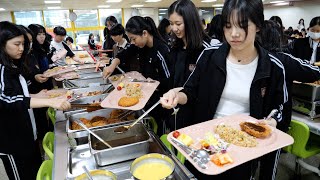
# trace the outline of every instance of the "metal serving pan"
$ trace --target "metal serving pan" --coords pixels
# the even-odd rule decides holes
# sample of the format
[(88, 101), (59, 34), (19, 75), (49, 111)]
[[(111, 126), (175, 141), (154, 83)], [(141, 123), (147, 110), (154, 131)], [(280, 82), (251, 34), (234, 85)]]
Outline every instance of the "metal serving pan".
[(293, 97), (292, 100), (292, 109), (296, 111), (307, 115), (312, 119), (320, 117), (320, 101), (311, 102), (301, 99)]
[[(98, 166), (95, 161), (94, 156), (90, 153), (90, 149), (88, 143), (83, 145), (68, 149), (68, 170), (66, 179), (72, 179), (77, 176), (83, 173), (82, 165), (83, 167), (84, 163), (89, 170), (98, 169), (103, 169), (108, 170), (112, 172), (117, 175), (117, 179), (122, 180), (127, 179), (131, 179), (132, 176), (130, 172), (130, 166), (134, 160), (130, 160), (110, 165), (104, 166)], [(148, 149), (146, 154), (151, 153), (160, 153), (169, 156), (173, 160), (176, 165), (175, 169), (173, 173), (173, 179), (178, 180), (187, 180), (185, 179), (195, 180), (194, 176), (187, 170), (187, 168), (180, 163), (175, 156), (171, 154), (171, 153), (156, 136), (153, 132), (149, 131), (150, 139), (148, 142), (149, 144)]]
[[(88, 136), (88, 132), (82, 129), (78, 130), (73, 130), (71, 126), (73, 121), (76, 119), (85, 118), (91, 120), (93, 117), (98, 116), (106, 117), (110, 117), (110, 113), (115, 109), (100, 109), (102, 110), (98, 110), (91, 112), (84, 112), (70, 115), (68, 118), (66, 125), (66, 131), (69, 138), (77, 138), (86, 137)], [(105, 125), (103, 126), (90, 127), (89, 129), (95, 129), (105, 127), (115, 126), (120, 124), (124, 124), (129, 122), (133, 122), (133, 120), (129, 120), (131, 121), (125, 121), (117, 123)], [(144, 112), (142, 111), (135, 111), (134, 114), (136, 118), (142, 114)]]
[(94, 157), (97, 165), (102, 166), (108, 165), (128, 160), (130, 160), (141, 156), (148, 153), (149, 143), (150, 137), (145, 127), (142, 123), (134, 125), (128, 132), (119, 134), (114, 132), (114, 129), (122, 125), (107, 128), (97, 129), (92, 130), (99, 136), (113, 147), (112, 149), (107, 147), (101, 142), (93, 136), (89, 135), (89, 144), (91, 153)]
[[(108, 93), (114, 89), (115, 88), (111, 85), (113, 84), (107, 84), (109, 85), (105, 85), (90, 87), (84, 88), (72, 89), (72, 91), (75, 96), (79, 95), (82, 97), (77, 97), (76, 101), (77, 100), (81, 100), (82, 98), (91, 97), (93, 96), (82, 96), (82, 94), (85, 94), (90, 92), (99, 91), (104, 92), (105, 90), (109, 90), (105, 92)], [(75, 101), (71, 101), (72, 103)], [(96, 94), (95, 96), (97, 96)]]
[(97, 78), (83, 79), (65, 80), (63, 82), (63, 88), (68, 89), (83, 88), (88, 87), (92, 87), (104, 85), (110, 84), (109, 80), (108, 79), (104, 79), (101, 77)]
[(84, 74), (91, 73), (95, 73), (95, 71), (96, 73), (95, 68), (90, 68), (92, 69), (83, 69), (77, 70), (79, 69), (75, 70), (79, 75)]
[(293, 84), (292, 91), (293, 96), (311, 102), (320, 101), (320, 85), (315, 84), (311, 84), (299, 83), (294, 82)]
[(79, 74), (79, 79), (87, 79), (98, 78), (102, 78), (102, 72), (94, 72), (90, 73), (87, 73)]

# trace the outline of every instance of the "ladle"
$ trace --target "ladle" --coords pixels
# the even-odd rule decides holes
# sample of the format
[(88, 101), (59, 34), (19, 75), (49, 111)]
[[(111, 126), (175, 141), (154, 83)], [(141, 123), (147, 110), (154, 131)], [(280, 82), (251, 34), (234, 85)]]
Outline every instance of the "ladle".
[(112, 149), (112, 147), (99, 136), (86, 127), (80, 120), (77, 119), (73, 120), (77, 122), (75, 123), (77, 123), (83, 128), (98, 139), (100, 141), (108, 147)]
[(85, 165), (83, 166), (82, 167), (85, 173), (89, 179), (89, 180), (93, 180), (93, 179), (90, 173), (86, 167)]
[(158, 105), (160, 104), (160, 100), (157, 102), (143, 114), (136, 120), (131, 124), (127, 126), (121, 126), (115, 129), (114, 132), (117, 133), (123, 133), (127, 131), (140, 121), (150, 112)]

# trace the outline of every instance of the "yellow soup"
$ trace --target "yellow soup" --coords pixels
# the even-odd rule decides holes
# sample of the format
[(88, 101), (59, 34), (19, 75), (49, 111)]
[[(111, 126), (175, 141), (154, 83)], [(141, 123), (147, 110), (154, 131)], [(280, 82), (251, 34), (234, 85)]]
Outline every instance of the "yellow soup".
[(134, 170), (133, 175), (135, 177), (141, 180), (159, 180), (164, 178), (168, 176), (172, 173), (172, 169), (167, 165), (162, 163), (156, 162), (151, 162), (149, 163), (145, 163), (139, 166)]

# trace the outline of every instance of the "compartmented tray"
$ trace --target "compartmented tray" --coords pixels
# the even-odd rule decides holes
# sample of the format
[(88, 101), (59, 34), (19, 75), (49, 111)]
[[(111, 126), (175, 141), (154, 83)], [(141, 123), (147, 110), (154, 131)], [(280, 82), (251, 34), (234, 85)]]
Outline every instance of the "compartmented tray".
[[(130, 172), (130, 165), (135, 160), (130, 160), (110, 165), (104, 166), (98, 166), (95, 161), (94, 156), (90, 152), (89, 144), (85, 144), (77, 147), (68, 149), (68, 164), (67, 175), (66, 179), (72, 179), (77, 176), (83, 173), (82, 165), (83, 167), (84, 163), (89, 170), (98, 169), (105, 169), (110, 171), (116, 174), (119, 180), (131, 179), (134, 180)], [(167, 148), (166, 149), (160, 140), (159, 140), (153, 132), (149, 131), (150, 139), (148, 142), (148, 146), (147, 153), (159, 153), (164, 154), (170, 157), (175, 163), (175, 170), (171, 179), (178, 180), (187, 180), (185, 179), (195, 180), (194, 176), (187, 170)]]
[(89, 87), (94, 87), (103, 85), (107, 85), (111, 83), (109, 81), (108, 79), (104, 79), (100, 77), (99, 78), (81, 79), (69, 80), (63, 81), (63, 88), (68, 89), (82, 88)]
[[(106, 90), (107, 90), (105, 94), (109, 93), (110, 91), (114, 89), (114, 87), (110, 84), (107, 85), (103, 85), (94, 87), (90, 87), (75, 89), (70, 90), (73, 92), (74, 96), (77, 96), (77, 99), (75, 101), (71, 101), (72, 103), (85, 104), (87, 103), (83, 103), (82, 99), (86, 99), (84, 98), (100, 95), (102, 94), (99, 94), (90, 96), (86, 95), (91, 92), (101, 92), (101, 93)], [(88, 103), (90, 103), (89, 101)]]
[(98, 78), (102, 78), (102, 72), (97, 72), (87, 73), (79, 74), (76, 72), (71, 72), (63, 74), (62, 74), (58, 77), (54, 79), (58, 81), (63, 81), (65, 79), (85, 79)]
[[(77, 138), (86, 137), (88, 136), (88, 132), (85, 130), (81, 129), (77, 130), (73, 130), (72, 127), (72, 122), (76, 119), (85, 118), (89, 120), (96, 116), (109, 117), (110, 117), (111, 112), (115, 109), (100, 109), (102, 110), (98, 110), (91, 112), (83, 112), (70, 115), (67, 120), (66, 127), (66, 131), (69, 138)], [(95, 129), (99, 128), (108, 127), (114, 126), (131, 122), (133, 122), (133, 120), (127, 120), (129, 121), (125, 121), (114, 123), (101, 126), (90, 127), (89, 129)], [(136, 118), (143, 114), (143, 111), (137, 111), (133, 113), (135, 117)]]
[(320, 101), (313, 101), (315, 102), (306, 101), (306, 100), (294, 97), (292, 99), (292, 109), (296, 111), (304, 114), (309, 116), (312, 119), (320, 117)]
[(311, 102), (320, 101), (320, 85), (309, 83), (308, 84), (304, 83), (294, 82), (292, 88), (292, 92), (293, 96), (303, 100)]

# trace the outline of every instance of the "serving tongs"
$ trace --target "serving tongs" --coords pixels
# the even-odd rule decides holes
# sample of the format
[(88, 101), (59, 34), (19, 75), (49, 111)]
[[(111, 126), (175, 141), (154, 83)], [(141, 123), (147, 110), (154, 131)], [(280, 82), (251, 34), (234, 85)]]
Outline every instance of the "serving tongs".
[(100, 106), (102, 105), (96, 104), (71, 104), (71, 107), (76, 108), (86, 108), (86, 111), (89, 112), (95, 111), (100, 109), (104, 109)]
[(63, 83), (69, 87), (67, 88), (73, 88), (71, 89), (78, 88), (80, 87), (76, 85), (67, 79), (65, 79), (64, 78)]
[(127, 126), (121, 126), (115, 129), (114, 132), (117, 133), (123, 133), (127, 131), (135, 125), (140, 121), (149, 113), (158, 105), (160, 104), (160, 100), (157, 102), (143, 114), (136, 120), (131, 124)]
[(108, 147), (112, 149), (112, 146), (110, 145), (106, 142), (99, 136), (93, 132), (88, 128), (84, 125), (86, 124), (84, 124), (79, 120), (77, 119), (73, 120), (88, 132), (94, 136), (100, 141)]

